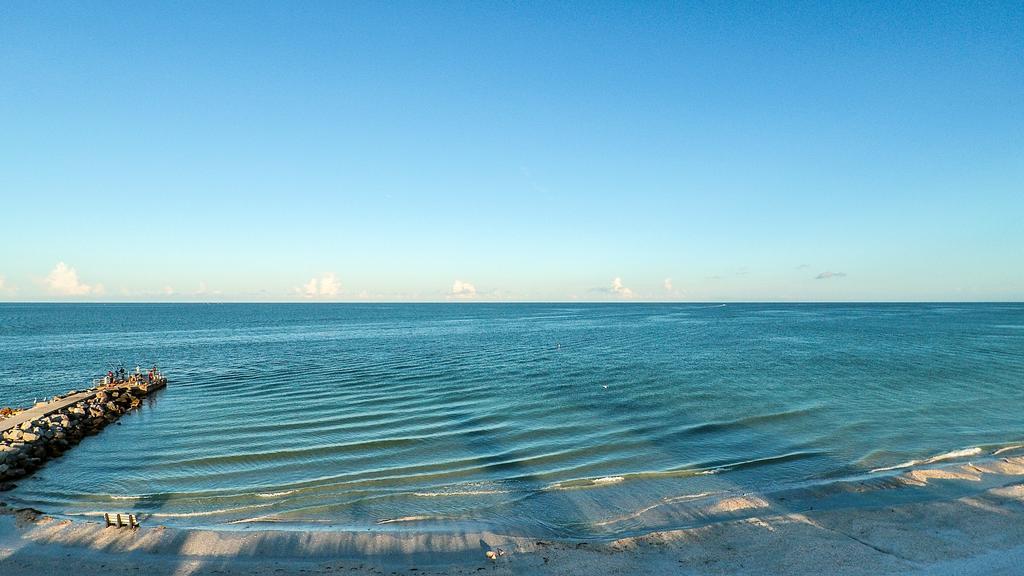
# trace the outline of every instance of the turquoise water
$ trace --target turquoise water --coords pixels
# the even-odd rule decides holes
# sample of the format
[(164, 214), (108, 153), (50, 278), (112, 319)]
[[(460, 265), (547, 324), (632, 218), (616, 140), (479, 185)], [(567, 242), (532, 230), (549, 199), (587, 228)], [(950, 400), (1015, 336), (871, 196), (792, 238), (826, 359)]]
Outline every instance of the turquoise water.
[(913, 498), (922, 491), (890, 489), (899, 464), (950, 453), (949, 461), (978, 458), (1024, 439), (1024, 304), (746, 304), (566, 305), (560, 304), (430, 305), (110, 305), (0, 304), (0, 405), (24, 405), (44, 396), (83, 387), (111, 366), (161, 365), (171, 384), (135, 411), (2, 495), (5, 501), (74, 517), (112, 511), (137, 511), (150, 523), (231, 529), (292, 528), (403, 530), (493, 529), (541, 536), (606, 537), (714, 521), (731, 513), (714, 512), (714, 501), (758, 493), (799, 510), (802, 495), (834, 495), (834, 505), (851, 505), (841, 495), (873, 488), (885, 497)]

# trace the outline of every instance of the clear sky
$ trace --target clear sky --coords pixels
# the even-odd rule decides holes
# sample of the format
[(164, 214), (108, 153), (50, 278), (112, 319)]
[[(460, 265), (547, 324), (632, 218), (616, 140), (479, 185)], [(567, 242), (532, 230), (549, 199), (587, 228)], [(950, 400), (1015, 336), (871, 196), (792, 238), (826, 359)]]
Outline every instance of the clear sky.
[(4, 2), (0, 17), (0, 300), (618, 300), (1024, 300), (1024, 2), (842, 2), (790, 3), (312, 2)]

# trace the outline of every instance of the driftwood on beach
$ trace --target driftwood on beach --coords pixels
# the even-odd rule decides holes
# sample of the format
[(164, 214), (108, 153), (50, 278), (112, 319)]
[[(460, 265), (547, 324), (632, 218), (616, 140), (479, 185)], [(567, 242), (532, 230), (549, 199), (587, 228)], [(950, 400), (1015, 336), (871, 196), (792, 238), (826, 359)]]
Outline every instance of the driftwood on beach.
[(142, 398), (166, 385), (166, 378), (160, 376), (152, 381), (131, 381), (101, 386), (80, 392), (75, 391), (8, 416), (0, 421), (0, 490), (11, 489), (10, 481), (29, 475), (50, 459), (58, 457), (86, 436), (96, 433), (130, 410), (139, 406)]

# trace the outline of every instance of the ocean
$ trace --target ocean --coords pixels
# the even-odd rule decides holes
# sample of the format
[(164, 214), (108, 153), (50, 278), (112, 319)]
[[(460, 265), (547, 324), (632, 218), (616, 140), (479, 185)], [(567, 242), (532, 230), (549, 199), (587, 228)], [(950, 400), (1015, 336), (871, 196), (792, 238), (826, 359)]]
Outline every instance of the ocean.
[(145, 523), (232, 530), (279, 529), (456, 531), (480, 528), (541, 537), (599, 539), (698, 525), (755, 514), (761, 501), (796, 512), (811, 506), (859, 506), (958, 495), (996, 482), (940, 482), (919, 489), (898, 480), (909, 467), (995, 458), (1024, 444), (1024, 304), (459, 304), (0, 304), (0, 406), (24, 406), (44, 397), (87, 387), (109, 369), (159, 366), (169, 378), (169, 386), (140, 407), (1, 495), (11, 506), (30, 506), (56, 515), (82, 519), (116, 511), (137, 513)]

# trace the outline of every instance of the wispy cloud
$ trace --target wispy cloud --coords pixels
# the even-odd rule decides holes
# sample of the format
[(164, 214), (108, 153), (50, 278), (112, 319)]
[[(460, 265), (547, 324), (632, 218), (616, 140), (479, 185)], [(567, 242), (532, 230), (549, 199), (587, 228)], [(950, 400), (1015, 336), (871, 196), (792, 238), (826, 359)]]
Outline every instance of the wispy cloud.
[(299, 287), (294, 288), (295, 292), (306, 298), (329, 298), (336, 297), (341, 291), (341, 283), (334, 273), (326, 273), (319, 278), (313, 277), (306, 283)]
[(611, 286), (611, 291), (615, 294), (621, 298), (630, 298), (634, 297), (634, 292), (629, 288), (624, 286), (620, 276), (613, 279)]
[(165, 286), (158, 289), (131, 289), (123, 287), (119, 289), (119, 293), (122, 297), (129, 298), (142, 298), (146, 299), (163, 298), (168, 298), (174, 296), (177, 292), (170, 286)]
[(220, 295), (222, 292), (219, 290), (210, 290), (206, 282), (204, 281), (200, 281), (197, 290), (192, 294), (195, 296), (212, 296)]
[(456, 279), (453, 283), (450, 291), (448, 295), (448, 299), (472, 299), (477, 297), (477, 290), (474, 284), (461, 280)]
[(632, 289), (625, 286), (621, 278), (622, 277), (615, 277), (611, 282), (609, 287), (594, 288), (590, 290), (591, 292), (607, 294), (623, 299), (629, 299), (636, 296)]
[(843, 272), (836, 272), (826, 271), (816, 275), (815, 279), (821, 280), (835, 278), (845, 277), (848, 275)]
[(665, 278), (663, 282), (663, 287), (665, 291), (668, 295), (676, 297), (680, 297), (684, 294), (682, 290), (675, 288), (673, 282), (671, 278)]
[(91, 285), (85, 283), (80, 280), (75, 269), (66, 265), (62, 260), (53, 268), (44, 280), (44, 284), (49, 291), (53, 294), (61, 296), (71, 296), (102, 295), (104, 292), (104, 288), (101, 284)]

